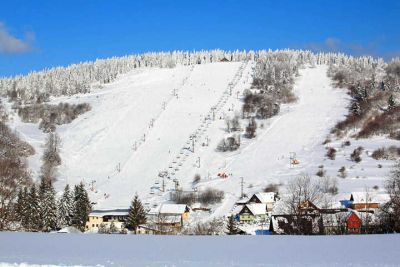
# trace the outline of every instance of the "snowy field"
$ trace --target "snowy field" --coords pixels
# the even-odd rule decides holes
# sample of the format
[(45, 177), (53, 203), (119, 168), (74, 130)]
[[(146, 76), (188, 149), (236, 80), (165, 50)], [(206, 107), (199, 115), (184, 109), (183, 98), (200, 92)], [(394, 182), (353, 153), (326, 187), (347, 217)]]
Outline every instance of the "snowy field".
[(0, 266), (27, 266), (44, 265), (67, 266), (119, 266), (180, 267), (243, 266), (247, 267), (266, 266), (361, 266), (400, 266), (400, 235), (318, 236), (229, 236), (211, 237), (189, 236), (149, 236), (115, 235), (69, 234), (17, 233), (10, 233), (2, 232), (0, 236)]

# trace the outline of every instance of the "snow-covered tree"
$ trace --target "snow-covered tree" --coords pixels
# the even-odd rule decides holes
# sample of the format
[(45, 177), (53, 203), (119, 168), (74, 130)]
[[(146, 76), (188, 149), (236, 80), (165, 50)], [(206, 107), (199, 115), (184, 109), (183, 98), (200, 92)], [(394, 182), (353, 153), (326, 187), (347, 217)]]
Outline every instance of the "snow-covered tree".
[(67, 226), (71, 226), (74, 213), (74, 197), (72, 193), (68, 184), (67, 184), (64, 189), (63, 195), (61, 197), (58, 202), (58, 220), (57, 218), (58, 227), (62, 228)]
[(72, 221), (72, 225), (81, 230), (82, 231), (84, 231), (87, 220), (92, 208), (91, 205), (88, 194), (85, 188), (83, 183), (82, 182), (78, 185), (75, 185), (74, 192), (74, 212)]
[(129, 211), (128, 218), (127, 217), (126, 227), (131, 230), (132, 230), (136, 233), (138, 226), (142, 224), (145, 224), (147, 220), (146, 217), (146, 213), (142, 204), (137, 194), (136, 194), (133, 200), (132, 201)]
[(391, 94), (388, 100), (388, 110), (391, 110), (396, 107), (396, 103), (394, 99), (393, 94)]
[(51, 180), (42, 179), (39, 188), (39, 210), (41, 230), (47, 232), (56, 229), (57, 223), (57, 206), (55, 194), (56, 194)]
[(26, 229), (29, 231), (38, 231), (42, 230), (41, 227), (40, 205), (39, 200), (39, 196), (36, 187), (36, 185), (32, 185), (29, 192), (26, 202), (27, 206), (26, 207)]

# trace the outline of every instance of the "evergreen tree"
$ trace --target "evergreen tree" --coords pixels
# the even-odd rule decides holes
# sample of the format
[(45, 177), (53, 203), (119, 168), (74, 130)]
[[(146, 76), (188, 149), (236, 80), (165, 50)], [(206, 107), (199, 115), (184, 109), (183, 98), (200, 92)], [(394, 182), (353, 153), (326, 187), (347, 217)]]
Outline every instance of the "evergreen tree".
[(39, 200), (40, 214), (40, 224), (42, 231), (49, 232), (47, 231), (55, 230), (57, 225), (57, 211), (56, 196), (55, 198), (56, 193), (52, 184), (51, 180), (42, 179), (39, 188)]
[(118, 233), (118, 230), (115, 224), (113, 223), (115, 222), (111, 222), (109, 229), (109, 231), (111, 234), (116, 233)]
[(355, 92), (354, 99), (359, 102), (360, 102), (364, 101), (367, 97), (367, 93), (366, 89), (364, 89), (359, 85), (358, 85)]
[(25, 189), (20, 189), (18, 193), (17, 202), (15, 207), (16, 217), (17, 221), (20, 223), (20, 227), (24, 229), (26, 229), (28, 216), (26, 216), (27, 204), (27, 200), (28, 194), (27, 187), (23, 188)]
[(32, 185), (27, 196), (26, 201), (26, 213), (24, 214), (26, 222), (26, 229), (29, 231), (37, 231), (41, 230), (40, 227), (40, 215), (39, 197), (36, 189), (36, 185)]
[(396, 105), (393, 95), (391, 94), (388, 100), (388, 110), (392, 110)]
[(132, 230), (136, 233), (138, 226), (146, 223), (146, 214), (142, 204), (137, 194), (136, 194), (131, 204), (126, 225), (128, 229)]
[(90, 213), (92, 208), (91, 205), (88, 194), (84, 187), (84, 184), (81, 182), (80, 184), (75, 186), (74, 191), (74, 211), (72, 225), (81, 230), (82, 232), (83, 230), (84, 232), (86, 223), (88, 220), (89, 213)]
[(358, 116), (361, 115), (361, 109), (360, 105), (358, 101), (353, 101), (351, 106), (351, 110), (353, 114)]
[(232, 215), (228, 217), (227, 232), (225, 232), (229, 235), (235, 235), (239, 233), (235, 219), (233, 215)]
[(63, 194), (59, 200), (58, 205), (58, 226), (61, 228), (72, 225), (72, 220), (74, 212), (74, 197), (72, 193), (68, 184), (67, 184), (64, 190)]

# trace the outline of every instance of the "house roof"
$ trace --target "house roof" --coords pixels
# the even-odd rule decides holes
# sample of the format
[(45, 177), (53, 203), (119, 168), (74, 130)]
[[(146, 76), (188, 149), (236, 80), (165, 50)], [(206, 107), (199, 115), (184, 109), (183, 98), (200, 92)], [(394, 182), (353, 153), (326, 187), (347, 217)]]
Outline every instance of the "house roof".
[(160, 206), (159, 213), (162, 214), (169, 214), (173, 215), (175, 214), (179, 214), (179, 215), (184, 213), (188, 208), (188, 206), (184, 204), (163, 204)]
[(95, 210), (90, 213), (89, 216), (94, 217), (112, 216), (127, 216), (129, 212), (129, 209), (115, 209), (113, 210)]
[(299, 205), (299, 208), (303, 210), (319, 210), (319, 208), (313, 203), (309, 200), (307, 200), (305, 201)]
[(247, 204), (243, 207), (247, 207), (252, 214), (253, 215), (259, 215), (266, 214), (267, 210), (266, 204), (264, 203), (250, 203), (248, 204)]
[[(378, 203), (378, 198), (377, 200), (376, 194), (363, 192), (354, 192), (350, 195), (352, 195), (354, 200), (353, 203)], [(350, 196), (349, 200), (351, 198)]]
[(275, 193), (273, 192), (261, 192), (254, 194), (253, 197), (255, 196), (256, 197), (260, 200), (261, 203), (269, 203), (274, 202), (275, 197)]

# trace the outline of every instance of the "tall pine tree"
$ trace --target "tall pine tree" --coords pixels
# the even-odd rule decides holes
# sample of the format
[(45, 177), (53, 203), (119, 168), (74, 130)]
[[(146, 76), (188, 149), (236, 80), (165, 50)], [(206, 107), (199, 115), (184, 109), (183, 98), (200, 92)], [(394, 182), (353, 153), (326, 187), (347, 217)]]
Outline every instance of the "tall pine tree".
[(138, 195), (136, 194), (131, 204), (126, 225), (128, 229), (132, 230), (136, 233), (139, 225), (147, 223), (146, 222), (146, 213), (140, 200), (139, 199)]
[(72, 193), (68, 184), (67, 184), (64, 190), (63, 194), (59, 200), (58, 205), (58, 227), (62, 228), (64, 227), (71, 226), (74, 213), (74, 197)]
[(26, 230), (31, 231), (40, 231), (40, 214), (39, 197), (36, 189), (36, 185), (34, 184), (33, 184), (30, 189), (26, 199), (26, 213), (24, 214), (26, 221)]
[(85, 226), (92, 208), (91, 205), (88, 195), (88, 194), (84, 187), (84, 185), (82, 182), (78, 185), (75, 185), (74, 192), (74, 212), (73, 216), (72, 225), (79, 229), (79, 230), (83, 231), (85, 230)]
[(39, 192), (40, 222), (41, 230), (47, 232), (51, 231), (56, 229), (57, 223), (57, 214), (56, 193), (50, 179), (42, 179), (39, 188)]

